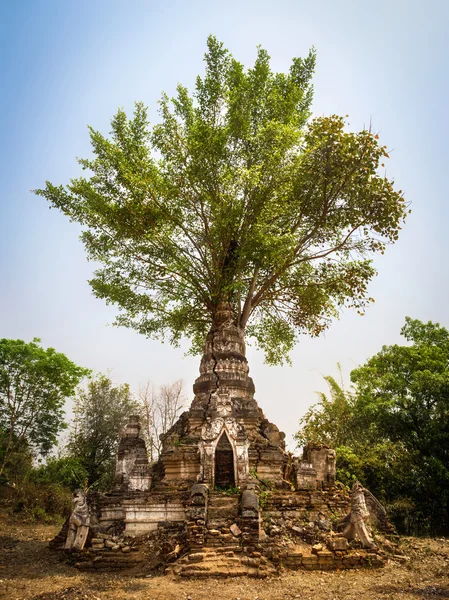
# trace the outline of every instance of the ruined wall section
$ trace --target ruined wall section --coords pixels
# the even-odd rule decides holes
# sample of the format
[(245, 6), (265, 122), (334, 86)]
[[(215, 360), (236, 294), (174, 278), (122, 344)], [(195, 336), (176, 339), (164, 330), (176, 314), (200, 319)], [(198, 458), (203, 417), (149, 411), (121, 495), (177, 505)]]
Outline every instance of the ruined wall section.
[(145, 442), (140, 436), (140, 424), (138, 416), (130, 416), (128, 422), (122, 430), (120, 434), (120, 439), (118, 447), (114, 483), (114, 491), (145, 491), (151, 489), (152, 477), (152, 468), (149, 462)]

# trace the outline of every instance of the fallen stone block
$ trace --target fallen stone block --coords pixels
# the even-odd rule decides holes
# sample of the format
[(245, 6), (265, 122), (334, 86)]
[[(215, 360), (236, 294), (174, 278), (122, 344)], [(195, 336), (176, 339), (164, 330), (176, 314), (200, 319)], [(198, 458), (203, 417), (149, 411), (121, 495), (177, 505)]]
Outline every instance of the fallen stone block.
[(328, 545), (331, 550), (338, 551), (345, 551), (347, 550), (349, 546), (348, 541), (346, 538), (342, 537), (336, 537), (329, 540), (329, 541)]
[(204, 560), (204, 554), (202, 553), (200, 553), (196, 552), (198, 553), (193, 553), (188, 556), (188, 561), (191, 562), (199, 562)]

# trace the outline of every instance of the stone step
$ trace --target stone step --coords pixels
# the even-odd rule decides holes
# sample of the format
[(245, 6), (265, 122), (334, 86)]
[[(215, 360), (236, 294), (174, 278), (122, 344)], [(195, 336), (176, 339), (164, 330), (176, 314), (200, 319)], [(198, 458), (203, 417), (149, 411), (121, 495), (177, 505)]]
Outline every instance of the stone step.
[(238, 509), (238, 505), (234, 504), (223, 504), (217, 505), (213, 504), (215, 505), (208, 505), (208, 514), (213, 513), (227, 513), (238, 514), (239, 510)]
[[(228, 535), (230, 532), (230, 527), (235, 521), (235, 519), (230, 519), (226, 521), (217, 519), (212, 520), (208, 520), (206, 534), (211, 530), (215, 531), (219, 530), (221, 535)], [(222, 530), (226, 530), (224, 534)]]
[(94, 562), (101, 559), (111, 559), (117, 561), (135, 561), (144, 560), (144, 554), (140, 552), (118, 553), (120, 552), (107, 552), (103, 551), (95, 554)]
[(238, 545), (226, 545), (215, 548), (214, 547), (214, 551), (218, 554), (221, 554), (227, 552), (231, 552), (229, 551), (240, 553), (242, 552), (242, 547)]
[(231, 544), (233, 539), (233, 538), (228, 537), (227, 535), (221, 535), (219, 536), (206, 536), (205, 542), (206, 544), (207, 545), (215, 547), (216, 546), (227, 546)]
[(219, 509), (215, 508), (213, 509), (209, 509), (207, 515), (207, 519), (208, 521), (216, 519), (223, 520), (228, 520), (232, 519), (234, 520), (238, 518), (238, 510), (231, 510), (219, 508)]
[(76, 563), (74, 566), (80, 570), (120, 570), (133, 568), (143, 563), (145, 557), (133, 558), (128, 557), (124, 560), (116, 556), (104, 557), (97, 557), (92, 561), (88, 561)]
[(209, 496), (208, 500), (208, 504), (211, 505), (238, 505), (239, 503), (239, 497), (237, 496)]
[(223, 519), (230, 518), (234, 519), (238, 518), (239, 512), (238, 507), (209, 507), (207, 513), (207, 519), (214, 518), (219, 518)]
[(235, 518), (239, 514), (238, 507), (223, 506), (217, 507), (208, 507), (207, 514), (209, 520), (212, 517), (225, 518), (229, 516), (229, 518)]
[(179, 569), (174, 568), (173, 572), (184, 578), (225, 578), (240, 577), (265, 578), (276, 573), (275, 569), (271, 567), (256, 568), (250, 567), (241, 564), (211, 563), (208, 565), (204, 565), (202, 569), (198, 569), (198, 565), (186, 566)]
[(211, 493), (208, 497), (209, 498), (209, 502), (220, 501), (226, 501), (239, 502), (240, 497), (238, 496), (240, 495), (231, 495), (215, 493)]
[(227, 517), (223, 516), (216, 515), (218, 516), (209, 516), (207, 519), (207, 526), (208, 530), (212, 529), (216, 529), (221, 530), (219, 529), (225, 528), (229, 530), (230, 526), (237, 521), (237, 515)]
[(255, 556), (242, 553), (242, 547), (234, 543), (226, 546), (218, 547), (205, 546), (202, 553), (194, 552), (183, 558), (167, 568), (167, 573), (172, 573), (184, 578), (215, 578), (242, 577), (265, 578), (268, 576), (276, 574), (276, 569), (272, 563), (258, 553), (254, 553)]

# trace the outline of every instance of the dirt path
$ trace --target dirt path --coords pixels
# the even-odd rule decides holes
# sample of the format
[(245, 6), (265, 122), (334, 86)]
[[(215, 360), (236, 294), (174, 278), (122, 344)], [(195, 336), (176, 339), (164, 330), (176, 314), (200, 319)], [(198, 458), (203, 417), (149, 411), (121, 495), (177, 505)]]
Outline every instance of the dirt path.
[(57, 527), (41, 525), (27, 525), (0, 518), (0, 599), (19, 600), (181, 600), (274, 600), (282, 599), (321, 600), (393, 600), (407, 600), (449, 598), (449, 539), (426, 539), (408, 538), (404, 540), (404, 549), (410, 560), (402, 564), (391, 562), (381, 570), (357, 570), (338, 572), (295, 572), (285, 571), (281, 576), (262, 581), (243, 578), (222, 580), (187, 581), (164, 577), (147, 578), (143, 579), (109, 574), (89, 574), (81, 573), (62, 562), (59, 554), (48, 549), (48, 542), (57, 531)]

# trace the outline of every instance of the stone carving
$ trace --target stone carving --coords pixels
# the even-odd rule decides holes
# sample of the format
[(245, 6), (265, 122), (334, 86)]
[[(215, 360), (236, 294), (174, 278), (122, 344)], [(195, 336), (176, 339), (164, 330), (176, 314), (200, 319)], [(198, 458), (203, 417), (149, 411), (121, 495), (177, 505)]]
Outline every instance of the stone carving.
[(279, 430), (277, 426), (267, 421), (262, 423), (261, 428), (262, 435), (267, 439), (268, 439), (270, 443), (281, 448), (285, 448), (285, 434)]
[(317, 486), (317, 472), (314, 468), (312, 463), (305, 462), (297, 457), (294, 457), (293, 460), (294, 470), (296, 477), (296, 488), (299, 490), (315, 490)]
[[(336, 471), (336, 454), (334, 450), (325, 445), (312, 442), (310, 442), (303, 448), (303, 462), (312, 465), (312, 469), (316, 470), (316, 482), (318, 488), (327, 488), (335, 485)], [(304, 465), (305, 470), (310, 467)], [(299, 464), (300, 470), (303, 466)]]
[(245, 432), (243, 426), (237, 422), (234, 418), (230, 417), (222, 418), (224, 417), (218, 417), (214, 419), (207, 415), (206, 421), (201, 430), (201, 439), (205, 441), (212, 441), (218, 438), (224, 426), (230, 438), (236, 439), (239, 436), (244, 436)]
[(226, 436), (233, 450), (234, 462), (234, 470), (235, 484), (240, 485), (248, 480), (249, 474), (249, 459), (248, 452), (249, 444), (244, 427), (235, 418), (230, 416), (213, 418), (207, 415), (205, 421), (201, 429), (201, 439), (199, 443), (201, 468), (198, 481), (208, 482), (213, 486), (215, 482), (216, 454), (217, 446), (220, 442), (222, 436)]
[(243, 426), (236, 421), (235, 419), (231, 418), (226, 418), (225, 422), (226, 428), (232, 438), (236, 439), (237, 437), (246, 435)]
[(215, 406), (217, 411), (220, 416), (225, 417), (232, 413), (232, 402), (229, 394), (219, 393), (216, 395)]
[[(252, 516), (256, 517), (259, 513), (259, 499), (257, 494), (255, 490), (251, 489), (245, 489), (242, 493), (241, 500), (242, 514), (245, 516)], [(249, 511), (248, 512), (248, 515), (245, 515), (245, 511)]]
[(201, 436), (202, 440), (209, 441), (215, 440), (219, 435), (223, 427), (224, 423), (224, 419), (222, 418), (212, 419), (210, 416), (206, 417), (206, 421), (201, 430)]
[(66, 541), (64, 547), (65, 550), (79, 551), (83, 549), (87, 538), (90, 522), (90, 518), (86, 495), (84, 491), (80, 489), (74, 491), (73, 501), (74, 509), (69, 519), (68, 530)]
[(390, 522), (388, 518), (387, 513), (384, 507), (370, 491), (365, 488), (364, 491), (366, 505), (369, 512), (370, 517), (370, 521), (380, 530), (390, 533), (395, 533), (394, 526)]
[(365, 523), (369, 516), (369, 512), (366, 505), (365, 496), (365, 489), (360, 482), (356, 481), (353, 485), (351, 491), (351, 508), (350, 512), (341, 523), (343, 534), (347, 539), (354, 539), (357, 534), (363, 548), (372, 548), (376, 547), (368, 531)]

